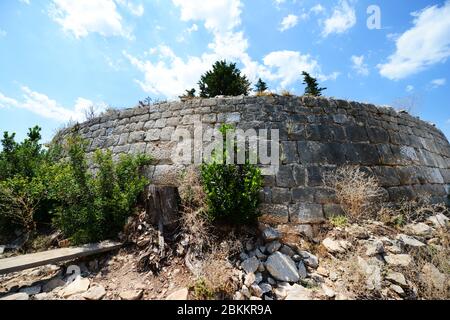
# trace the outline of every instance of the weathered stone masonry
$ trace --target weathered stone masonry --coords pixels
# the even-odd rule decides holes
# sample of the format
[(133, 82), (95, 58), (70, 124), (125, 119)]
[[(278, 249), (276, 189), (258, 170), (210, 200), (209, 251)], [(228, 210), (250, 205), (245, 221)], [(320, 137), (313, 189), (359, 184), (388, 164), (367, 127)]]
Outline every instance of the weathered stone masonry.
[(424, 194), (430, 194), (435, 201), (447, 201), (450, 190), (450, 145), (442, 132), (432, 125), (408, 114), (388, 107), (377, 107), (373, 105), (326, 98), (273, 96), (263, 97), (246, 97), (240, 96), (209, 99), (195, 99), (182, 102), (171, 102), (145, 107), (113, 111), (64, 131), (62, 136), (75, 129), (90, 141), (89, 150), (110, 148), (114, 154), (145, 152), (153, 156), (157, 163), (146, 170), (148, 175), (155, 184), (173, 184), (183, 167), (173, 164), (171, 156), (176, 144), (171, 138), (176, 128), (184, 128), (193, 131), (194, 121), (201, 121), (205, 129), (229, 122), (243, 129), (279, 129), (282, 161), (279, 172), (274, 176), (265, 176), (265, 188), (261, 193), (263, 203), (261, 208), (266, 218), (278, 223), (313, 223), (321, 220), (325, 217), (341, 212), (331, 192), (322, 186), (322, 174), (344, 164), (360, 165), (378, 177), (385, 191), (386, 201), (398, 201), (403, 198), (412, 199)]

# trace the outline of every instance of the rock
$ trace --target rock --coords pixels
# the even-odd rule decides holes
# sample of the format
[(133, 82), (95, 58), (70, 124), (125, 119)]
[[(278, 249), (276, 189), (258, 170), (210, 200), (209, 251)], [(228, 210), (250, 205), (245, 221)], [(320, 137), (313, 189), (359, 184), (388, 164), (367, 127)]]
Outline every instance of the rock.
[(79, 276), (75, 279), (75, 280), (64, 288), (60, 294), (62, 297), (67, 298), (73, 295), (85, 293), (89, 288), (90, 284), (90, 280), (87, 278), (83, 278)]
[(267, 282), (271, 285), (273, 286), (276, 285), (277, 281), (270, 277), (267, 277)]
[(446, 276), (437, 269), (434, 265), (430, 263), (426, 263), (423, 267), (421, 271), (422, 271), (421, 277), (422, 281), (431, 284), (432, 287), (441, 292), (445, 291), (447, 285), (446, 280)]
[(300, 279), (303, 279), (307, 277), (307, 271), (305, 266), (303, 262), (304, 261), (299, 261), (297, 267), (298, 267), (298, 271)]
[(260, 260), (264, 260), (268, 257), (258, 249), (256, 249), (255, 252), (255, 256)]
[(404, 290), (402, 289), (403, 288), (397, 285), (393, 284), (390, 287), (390, 289), (396, 293), (400, 296), (404, 296), (405, 294)]
[(410, 236), (404, 234), (400, 234), (396, 237), (406, 246), (413, 247), (421, 247), (425, 246), (425, 244)]
[(319, 263), (318, 257), (306, 251), (299, 251), (299, 253), (302, 258), (305, 265), (315, 269), (318, 267)]
[(278, 241), (273, 241), (266, 245), (266, 251), (270, 254), (271, 254), (279, 250), (281, 246), (281, 243)]
[(240, 255), (240, 260), (243, 261), (244, 261), (250, 257), (244, 252), (241, 252)]
[(3, 254), (6, 248), (6, 246), (4, 245), (0, 245), (0, 255)]
[(383, 242), (378, 240), (374, 241), (371, 241), (366, 244), (366, 255), (370, 257), (379, 254), (384, 253), (384, 249)]
[(67, 283), (60, 278), (58, 277), (52, 279), (43, 285), (42, 290), (42, 291), (46, 293), (50, 292), (59, 287), (64, 287), (66, 284)]
[(422, 222), (418, 223), (415, 223), (404, 226), (406, 227), (404, 228), (412, 234), (418, 236), (426, 237), (431, 236), (433, 232), (433, 228)]
[(247, 286), (244, 285), (243, 287), (242, 285), (241, 292), (246, 298), (250, 298), (251, 296), (250, 290), (249, 290)]
[(390, 265), (394, 266), (398, 266), (407, 267), (412, 261), (412, 259), (410, 255), (406, 254), (388, 254), (384, 256), (385, 261)]
[(369, 234), (365, 228), (355, 224), (346, 228), (346, 231), (352, 236), (358, 239), (367, 239), (369, 238)]
[(357, 258), (358, 264), (361, 269), (366, 275), (366, 284), (368, 289), (371, 290), (380, 290), (381, 288), (382, 281), (381, 268), (377, 265), (373, 264), (369, 264), (367, 261), (360, 257)]
[(344, 240), (336, 240), (329, 238), (327, 238), (322, 241), (322, 245), (326, 248), (329, 253), (345, 253), (347, 249), (351, 246), (349, 242)]
[(126, 290), (128, 291), (124, 291), (120, 292), (119, 297), (123, 300), (139, 300), (141, 299), (143, 294), (143, 290)]
[(100, 300), (106, 295), (106, 291), (104, 287), (100, 285), (97, 285), (93, 286), (86, 292), (82, 294), (83, 298), (84, 298), (87, 300)]
[(253, 284), (250, 286), (250, 290), (253, 295), (260, 298), (260, 296), (261, 298), (264, 292), (263, 291), (258, 284)]
[(314, 234), (312, 226), (309, 224), (302, 224), (296, 226), (296, 231), (297, 229), (298, 234), (302, 235), (309, 239), (312, 239), (314, 236)]
[(265, 271), (265, 267), (263, 262), (260, 262), (258, 268), (258, 270), (256, 271), (263, 272)]
[(386, 246), (386, 251), (388, 251), (390, 253), (395, 254), (399, 254), (403, 252), (403, 251), (400, 245), (396, 243), (391, 243), (391, 245), (387, 247)]
[(403, 274), (398, 272), (389, 271), (386, 276), (385, 279), (395, 284), (399, 285), (403, 287), (408, 287), (406, 280)]
[(329, 275), (329, 271), (325, 268), (321, 266), (319, 266), (316, 271), (317, 271), (318, 274), (324, 277), (328, 277)]
[(265, 241), (268, 242), (280, 239), (281, 235), (280, 232), (275, 229), (271, 227), (265, 227), (262, 231), (262, 236)]
[(279, 252), (276, 252), (269, 256), (266, 262), (266, 268), (272, 276), (276, 279), (280, 281), (293, 282), (299, 281), (299, 275), (294, 261), (290, 257)]
[(249, 287), (255, 282), (256, 278), (255, 274), (253, 273), (248, 273), (245, 277), (244, 282), (244, 286), (245, 284), (248, 288)]
[(259, 272), (255, 274), (255, 278), (254, 282), (258, 284), (263, 280), (263, 277), (261, 273)]
[(293, 249), (286, 245), (284, 245), (278, 250), (282, 253), (291, 257), (293, 257), (295, 255), (295, 251)]
[(443, 214), (442, 213), (438, 213), (437, 215), (429, 217), (428, 220), (429, 221), (437, 228), (442, 228), (446, 227), (449, 222), (450, 219)]
[(49, 300), (51, 297), (52, 296), (48, 293), (42, 292), (44, 293), (40, 293), (33, 296), (34, 299), (37, 300)]
[(245, 298), (243, 294), (241, 292), (237, 291), (237, 293), (236, 291), (233, 297), (233, 300), (245, 300)]
[(262, 300), (260, 297), (252, 296), (251, 296), (249, 300)]
[(255, 273), (257, 270), (259, 266), (260, 262), (257, 257), (252, 257), (243, 261), (241, 265), (242, 269), (247, 273)]
[(19, 293), (17, 293), (8, 295), (1, 298), (0, 299), (1, 300), (29, 300), (29, 295), (27, 293), (23, 292)]
[[(296, 262), (302, 261), (302, 257), (300, 255), (296, 254), (290, 257)], [(282, 253), (286, 254), (283, 252), (282, 252)], [(280, 251), (281, 253), (281, 250)]]
[(324, 284), (322, 284), (321, 287), (326, 297), (330, 298), (334, 298), (336, 294), (335, 295), (335, 291), (331, 288), (327, 286)]
[(266, 283), (263, 283), (259, 284), (259, 286), (261, 289), (263, 293), (264, 294), (272, 291), (272, 286), (270, 284)]
[(288, 293), (288, 290), (292, 287), (287, 283), (280, 283), (273, 291), (273, 292), (275, 296), (278, 300), (281, 300), (285, 299)]
[(252, 251), (254, 247), (253, 243), (254, 242), (250, 240), (248, 241), (247, 241), (245, 246), (247, 251)]
[[(189, 291), (188, 288), (182, 288), (175, 291), (169, 295), (167, 296), (166, 300), (187, 300)], [(136, 298), (135, 300), (137, 300)]]
[(29, 295), (35, 295), (40, 293), (42, 289), (42, 286), (40, 285), (35, 285), (35, 286), (23, 288), (18, 291), (20, 292), (27, 293)]
[(287, 294), (285, 300), (312, 300), (312, 290), (297, 284), (294, 284), (292, 287), (287, 290)]

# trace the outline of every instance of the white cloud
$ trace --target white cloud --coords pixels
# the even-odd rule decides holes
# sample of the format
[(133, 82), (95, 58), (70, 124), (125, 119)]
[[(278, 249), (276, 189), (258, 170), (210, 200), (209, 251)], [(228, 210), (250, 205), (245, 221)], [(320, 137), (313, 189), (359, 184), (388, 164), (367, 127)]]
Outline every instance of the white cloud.
[(368, 76), (369, 74), (369, 70), (368, 65), (364, 63), (364, 55), (358, 56), (353, 55), (351, 58), (352, 64), (352, 69), (356, 71), (357, 74), (364, 76)]
[(61, 122), (74, 121), (78, 121), (80, 122), (85, 120), (85, 113), (92, 105), (97, 114), (107, 109), (104, 103), (95, 104), (91, 101), (81, 97), (77, 99), (74, 107), (70, 109), (62, 106), (44, 94), (33, 91), (26, 86), (22, 86), (21, 89), (24, 97), (20, 101), (6, 96), (0, 92), (0, 107), (7, 108), (18, 108), (25, 109), (40, 116)]
[(414, 86), (412, 85), (407, 85), (405, 90), (407, 91), (405, 92), (412, 92), (414, 90)]
[(143, 16), (145, 9), (144, 11), (144, 6), (140, 3), (138, 4), (132, 1), (128, 0), (116, 0), (116, 1), (119, 5), (123, 6), (133, 15), (139, 17)]
[(313, 59), (309, 54), (302, 55), (301, 52), (284, 50), (282, 51), (276, 51), (270, 53), (263, 58), (264, 65), (270, 68), (268, 73), (266, 73), (266, 78), (270, 80), (280, 81), (280, 88), (284, 89), (293, 84), (301, 79), (301, 72), (305, 71), (322, 80), (334, 79), (339, 75), (336, 73), (328, 76), (321, 74), (321, 68), (317, 60)]
[(192, 32), (198, 31), (198, 27), (197, 24), (193, 24), (192, 26), (185, 30), (189, 33), (193, 33)]
[(0, 38), (3, 37), (4, 37), (8, 34), (7, 33), (5, 30), (1, 29), (0, 30)]
[(289, 16), (284, 17), (280, 25), (279, 30), (282, 32), (291, 28), (292, 28), (297, 25), (298, 21), (298, 16), (291, 14), (287, 15)]
[(127, 38), (131, 38), (130, 32), (126, 30), (122, 23), (122, 16), (118, 13), (116, 3), (112, 0), (79, 0), (75, 1), (69, 0), (53, 0), (53, 4), (49, 10), (49, 14), (53, 20), (62, 26), (64, 31), (72, 33), (77, 38), (85, 37), (90, 33), (98, 33), (103, 36), (122, 36)]
[(447, 1), (441, 8), (437, 5), (425, 8), (421, 11), (413, 13), (414, 18), (413, 22), (414, 26), (399, 36), (396, 42), (396, 50), (388, 59), (388, 63), (380, 64), (378, 66), (381, 75), (389, 79), (394, 80), (402, 79), (424, 70), (432, 65), (443, 62), (450, 56), (450, 1)]
[(324, 21), (324, 27), (322, 32), (322, 36), (325, 37), (333, 33), (340, 34), (345, 32), (351, 28), (356, 24), (356, 18), (355, 9), (348, 4), (347, 0), (341, 0), (338, 6), (335, 7), (333, 13), (329, 18)]
[(325, 10), (325, 8), (320, 4), (318, 4), (314, 6), (310, 9), (310, 13), (311, 12), (315, 14), (318, 14), (324, 12)]
[(241, 21), (240, 17), (242, 4), (239, 0), (217, 0), (213, 1), (195, 0), (185, 1), (187, 0), (172, 0), (175, 6), (181, 9), (181, 21), (200, 20), (204, 21), (205, 28), (215, 33), (227, 32), (240, 25)]
[(444, 86), (446, 84), (446, 80), (445, 78), (441, 78), (439, 79), (435, 79), (430, 82), (430, 83), (432, 87), (432, 88), (436, 88), (442, 86)]
[(198, 56), (189, 56), (184, 59), (178, 56), (168, 47), (164, 45), (153, 48), (144, 54), (145, 58), (135, 56), (126, 51), (122, 53), (132, 65), (142, 72), (144, 79), (134, 81), (146, 92), (173, 98), (181, 94), (187, 89), (197, 87), (197, 82), (201, 74), (209, 70), (215, 61), (223, 59), (239, 63), (242, 71), (253, 83), (260, 77), (268, 81), (281, 81), (280, 87), (284, 88), (300, 79), (302, 70), (310, 72), (318, 77), (322, 81), (334, 79), (338, 76), (337, 72), (327, 75), (322, 74), (318, 62), (309, 56), (295, 51), (278, 51), (267, 54), (261, 63), (252, 59), (247, 52), (249, 44), (243, 32), (235, 29), (240, 25), (241, 2), (236, 0), (222, 0), (207, 2), (194, 0), (190, 1), (173, 0), (174, 4), (180, 8), (182, 20), (187, 21), (203, 21), (206, 29), (214, 36), (208, 46), (208, 50)]

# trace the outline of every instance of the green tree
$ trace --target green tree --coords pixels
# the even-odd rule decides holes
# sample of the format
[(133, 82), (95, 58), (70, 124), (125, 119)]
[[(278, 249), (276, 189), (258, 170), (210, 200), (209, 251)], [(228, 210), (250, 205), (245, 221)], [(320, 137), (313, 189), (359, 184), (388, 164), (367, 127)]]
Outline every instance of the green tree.
[(263, 82), (261, 78), (259, 78), (255, 86), (255, 91), (258, 93), (262, 93), (268, 89), (267, 85), (264, 81)]
[(212, 70), (206, 72), (201, 78), (198, 84), (200, 89), (200, 97), (206, 98), (209, 97), (214, 97), (218, 95), (232, 96), (241, 95), (248, 95), (251, 85), (246, 76), (242, 76), (240, 70), (237, 68), (235, 63), (228, 63), (225, 61), (216, 61)]
[(303, 70), (302, 74), (304, 78), (303, 84), (307, 85), (306, 86), (305, 91), (305, 95), (316, 96), (321, 96), (321, 92), (327, 89), (323, 87), (319, 87), (317, 80), (311, 76), (310, 75), (310, 74), (304, 71)]

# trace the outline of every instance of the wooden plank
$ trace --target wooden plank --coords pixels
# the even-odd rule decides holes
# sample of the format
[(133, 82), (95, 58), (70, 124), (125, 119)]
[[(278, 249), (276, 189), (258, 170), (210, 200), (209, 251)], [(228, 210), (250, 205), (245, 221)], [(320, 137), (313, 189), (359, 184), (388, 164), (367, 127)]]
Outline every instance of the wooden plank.
[(79, 258), (91, 255), (114, 250), (121, 247), (122, 243), (107, 241), (95, 244), (89, 244), (78, 247), (72, 247), (56, 249), (43, 252), (22, 255), (8, 258), (0, 259), (0, 274), (15, 272), (40, 266)]

